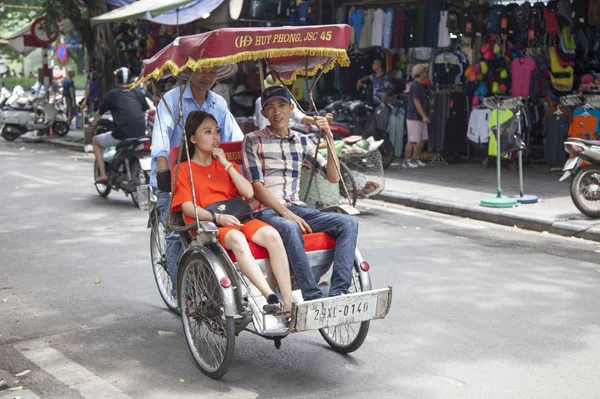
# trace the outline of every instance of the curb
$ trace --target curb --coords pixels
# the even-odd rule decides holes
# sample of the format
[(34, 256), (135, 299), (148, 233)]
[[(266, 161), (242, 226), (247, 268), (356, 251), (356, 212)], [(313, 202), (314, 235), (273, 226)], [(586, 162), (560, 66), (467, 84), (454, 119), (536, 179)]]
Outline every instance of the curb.
[(63, 139), (64, 138), (48, 138), (42, 137), (34, 141), (46, 143), (63, 147), (82, 152), (84, 152), (84, 144)]
[(460, 217), (467, 218), (498, 224), (511, 227), (516, 226), (523, 229), (541, 232), (546, 232), (567, 237), (573, 237), (582, 238), (595, 241), (600, 241), (600, 227), (585, 227), (564, 219), (557, 220), (552, 218), (548, 218), (520, 215), (508, 214), (497, 209), (486, 208), (449, 201), (427, 198), (413, 195), (388, 192), (375, 196), (374, 199), (406, 206)]

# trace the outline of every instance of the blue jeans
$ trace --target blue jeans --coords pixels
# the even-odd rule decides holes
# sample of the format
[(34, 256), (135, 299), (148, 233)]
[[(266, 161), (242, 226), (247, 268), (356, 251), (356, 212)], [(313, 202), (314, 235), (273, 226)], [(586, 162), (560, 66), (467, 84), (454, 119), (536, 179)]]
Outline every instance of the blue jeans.
[[(177, 269), (178, 261), (183, 254), (183, 247), (181, 242), (179, 232), (168, 231), (165, 238), (166, 244), (166, 256), (167, 268), (172, 284), (172, 294), (175, 298), (177, 294), (176, 290), (177, 288)], [(166, 227), (166, 221), (170, 199), (170, 193), (154, 189), (157, 197), (157, 204), (161, 217), (162, 222)]]
[[(315, 209), (303, 206), (292, 205), (287, 208), (295, 214), (304, 219), (314, 232), (325, 232), (335, 237), (337, 242), (334, 254), (334, 262), (329, 295), (333, 296), (347, 293), (352, 281), (352, 271), (354, 260), (358, 229), (358, 224), (355, 218), (347, 214), (320, 212)], [(302, 234), (298, 226), (294, 221), (282, 217), (270, 208), (256, 214), (256, 217), (274, 227), (281, 235), (290, 263), (290, 267), (301, 289), (304, 300), (323, 298), (322, 292), (318, 287), (305, 252), (304, 241)]]

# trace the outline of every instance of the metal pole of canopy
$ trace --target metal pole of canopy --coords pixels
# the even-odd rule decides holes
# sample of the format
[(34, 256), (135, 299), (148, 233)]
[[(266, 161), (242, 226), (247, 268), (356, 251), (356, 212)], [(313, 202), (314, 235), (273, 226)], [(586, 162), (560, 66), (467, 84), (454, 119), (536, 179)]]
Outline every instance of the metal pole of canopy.
[(176, 11), (176, 36), (179, 37), (179, 8), (177, 8)]

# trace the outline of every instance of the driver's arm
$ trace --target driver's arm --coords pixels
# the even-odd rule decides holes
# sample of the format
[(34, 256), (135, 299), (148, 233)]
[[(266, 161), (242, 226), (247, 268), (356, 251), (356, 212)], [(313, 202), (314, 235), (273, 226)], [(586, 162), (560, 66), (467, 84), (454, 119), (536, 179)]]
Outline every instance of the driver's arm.
[(170, 136), (174, 128), (174, 123), (165, 105), (165, 97), (163, 97), (158, 106), (157, 111), (157, 116), (154, 124), (154, 128), (152, 138), (152, 146), (151, 157), (156, 160), (157, 167), (156, 168), (156, 172), (167, 169), (169, 169), (169, 162), (168, 160), (170, 148)]

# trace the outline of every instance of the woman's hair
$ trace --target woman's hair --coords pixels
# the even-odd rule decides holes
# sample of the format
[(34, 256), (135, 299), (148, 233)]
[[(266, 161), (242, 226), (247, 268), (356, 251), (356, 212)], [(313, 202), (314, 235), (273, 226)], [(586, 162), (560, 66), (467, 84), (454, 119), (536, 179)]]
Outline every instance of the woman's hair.
[[(192, 144), (191, 138), (195, 133), (199, 126), (208, 118), (213, 120), (218, 125), (216, 118), (212, 114), (199, 110), (194, 111), (190, 112), (185, 123), (184, 130), (185, 138), (188, 144), (190, 158), (194, 156), (195, 146), (193, 142)], [(187, 156), (184, 148), (182, 152), (181, 161), (187, 161)]]

